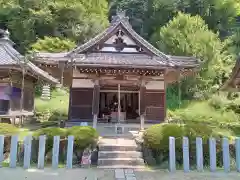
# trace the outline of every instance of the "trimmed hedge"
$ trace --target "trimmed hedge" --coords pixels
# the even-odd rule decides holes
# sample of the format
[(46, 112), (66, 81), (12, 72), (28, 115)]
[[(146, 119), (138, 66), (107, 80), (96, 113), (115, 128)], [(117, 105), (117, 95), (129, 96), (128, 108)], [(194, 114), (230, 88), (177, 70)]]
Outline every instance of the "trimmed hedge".
[(11, 124), (5, 123), (0, 123), (0, 134), (3, 135), (4, 135), (4, 154), (5, 158), (7, 158), (10, 152), (11, 140), (11, 136), (17, 134), (18, 134), (19, 130), (18, 128)]
[[(182, 141), (182, 137), (184, 136), (189, 138), (189, 142), (190, 162), (191, 166), (196, 165), (196, 137), (202, 137), (203, 141), (204, 160), (204, 164), (207, 165), (209, 164), (209, 149), (208, 138), (212, 137), (216, 138), (217, 142), (217, 148), (216, 146), (217, 154), (217, 165), (220, 166), (222, 165), (222, 156), (221, 141), (221, 137), (209, 126), (201, 124), (188, 124), (184, 125), (172, 124), (157, 124), (159, 125), (154, 125), (149, 128), (145, 132), (143, 136), (143, 148), (145, 152), (148, 148), (152, 153), (153, 158), (156, 159), (154, 163), (159, 164), (168, 162), (169, 156), (169, 136), (175, 137), (175, 141), (176, 157), (177, 164), (182, 165), (183, 163)], [(232, 157), (234, 154), (234, 148), (231, 148), (230, 144), (230, 152)], [(145, 157), (143, 158), (147, 159), (150, 157)]]
[(180, 139), (183, 135), (184, 136), (184, 127), (176, 124), (157, 124), (159, 125), (154, 125), (150, 127), (150, 128), (146, 130), (143, 137), (144, 141), (144, 145), (152, 149), (162, 151), (160, 150), (164, 150), (168, 148), (169, 140), (169, 136), (172, 136), (176, 138), (176, 146), (181, 143)]
[(38, 146), (38, 137), (42, 135), (46, 135), (46, 145), (45, 156), (49, 162), (52, 156), (52, 154), (51, 156), (53, 145), (53, 140), (54, 136), (60, 136), (59, 154), (60, 160), (61, 162), (65, 161), (66, 157), (67, 147), (67, 136), (71, 135), (74, 136), (74, 145), (75, 163), (79, 163), (81, 161), (82, 153), (84, 149), (88, 148), (92, 149), (95, 148), (98, 140), (98, 134), (94, 128), (87, 126), (83, 127), (79, 126), (77, 126), (67, 129), (66, 129), (54, 127), (43, 128), (38, 130), (33, 134), (35, 142), (34, 141), (35, 147), (35, 154), (37, 154)]
[(68, 129), (67, 130), (66, 135), (68, 136), (70, 135), (74, 136), (74, 145), (75, 145), (77, 149), (83, 150), (87, 147), (94, 148), (96, 144), (99, 136), (96, 130), (93, 128), (89, 126), (75, 126)]

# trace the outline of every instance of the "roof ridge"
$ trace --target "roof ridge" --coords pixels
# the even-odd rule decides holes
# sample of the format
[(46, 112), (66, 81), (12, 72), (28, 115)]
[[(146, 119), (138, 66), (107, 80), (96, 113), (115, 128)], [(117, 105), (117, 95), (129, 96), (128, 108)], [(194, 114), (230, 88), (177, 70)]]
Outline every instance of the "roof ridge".
[[(111, 25), (103, 31), (97, 35), (93, 38), (81, 45), (68, 52), (66, 56), (71, 57), (72, 53), (73, 54), (82, 48), (84, 48), (80, 51), (83, 51), (96, 43), (96, 41), (98, 42), (107, 34), (105, 33), (109, 33), (111, 32), (115, 29), (118, 24), (118, 23)], [(85, 46), (87, 47), (84, 47)]]
[[(164, 53), (160, 51), (150, 43), (142, 37), (133, 29), (128, 21), (125, 20), (128, 18), (124, 17), (121, 17), (123, 18), (119, 18), (113, 23), (111, 23), (109, 27), (104, 30), (104, 31), (93, 38), (91, 39), (87, 42), (79, 46), (68, 53), (67, 54), (66, 56), (70, 57), (79, 50), (81, 52), (85, 50), (93, 45), (97, 43), (106, 36), (106, 33), (111, 33), (115, 28), (121, 24), (122, 24), (123, 28), (125, 28), (132, 36), (133, 34), (134, 39), (145, 46), (149, 47), (149, 50), (154, 54), (159, 57), (163, 57), (167, 61), (168, 65), (173, 66), (174, 66), (174, 62), (170, 62), (169, 56)], [(140, 42), (139, 40), (140, 38)], [(84, 47), (85, 46), (87, 47)]]

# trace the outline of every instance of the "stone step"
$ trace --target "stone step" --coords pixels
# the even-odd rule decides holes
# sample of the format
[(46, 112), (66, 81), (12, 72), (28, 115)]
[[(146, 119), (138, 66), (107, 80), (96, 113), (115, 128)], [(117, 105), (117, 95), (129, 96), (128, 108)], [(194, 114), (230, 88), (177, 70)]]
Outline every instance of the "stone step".
[(137, 145), (103, 145), (103, 144), (101, 145), (100, 143), (99, 147), (99, 151), (137, 151)]
[(142, 158), (142, 153), (137, 151), (100, 151), (98, 155), (98, 156), (101, 160), (102, 157), (102, 159), (109, 158)]
[(98, 161), (98, 166), (110, 166), (114, 165), (114, 166), (118, 165), (131, 166), (144, 166), (144, 162), (142, 158), (99, 158)]
[(102, 166), (98, 166), (97, 168), (104, 169), (145, 169), (145, 166), (144, 165), (136, 166), (122, 165), (111, 165), (107, 166), (101, 165)]

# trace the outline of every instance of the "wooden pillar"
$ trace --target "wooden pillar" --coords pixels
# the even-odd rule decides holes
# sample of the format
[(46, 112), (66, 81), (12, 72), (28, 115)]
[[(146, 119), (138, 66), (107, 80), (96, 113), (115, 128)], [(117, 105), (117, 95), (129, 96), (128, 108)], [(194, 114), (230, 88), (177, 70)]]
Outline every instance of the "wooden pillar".
[[(9, 71), (9, 74), (10, 86), (12, 92), (13, 83), (12, 82), (12, 76), (11, 71)], [(9, 112), (11, 112), (12, 108), (12, 103), (13, 105), (12, 101), (12, 97), (10, 95), (9, 108)]]
[(121, 98), (120, 100), (121, 96), (120, 89), (120, 84), (118, 84), (118, 123), (120, 123), (121, 119), (120, 120), (121, 116)]
[(59, 65), (58, 65), (60, 69), (60, 80), (61, 86), (63, 86), (64, 80), (64, 72), (65, 64), (63, 62), (59, 62)]
[(93, 117), (93, 128), (96, 128), (97, 126), (97, 121), (99, 110), (99, 105), (100, 91), (99, 80), (95, 80), (94, 84), (93, 97), (92, 109)]
[(181, 106), (181, 71), (182, 70), (178, 69), (178, 83), (177, 81), (178, 85), (178, 105), (180, 109)]
[(73, 68), (74, 60), (71, 56), (70, 64), (70, 68), (71, 74), (70, 73), (71, 78), (69, 92), (69, 104), (68, 107), (69, 105), (68, 110), (68, 120), (71, 120), (72, 116), (72, 89), (73, 75)]
[(140, 129), (143, 130), (144, 128), (145, 114), (146, 110), (145, 101), (145, 93), (146, 89), (145, 85), (145, 81), (142, 80), (140, 85), (139, 96), (139, 106), (140, 122)]
[(20, 107), (21, 114), (20, 119), (20, 124), (22, 127), (23, 123), (23, 117), (24, 103), (24, 94), (25, 80), (25, 63), (24, 66), (22, 68), (22, 77), (21, 92)]

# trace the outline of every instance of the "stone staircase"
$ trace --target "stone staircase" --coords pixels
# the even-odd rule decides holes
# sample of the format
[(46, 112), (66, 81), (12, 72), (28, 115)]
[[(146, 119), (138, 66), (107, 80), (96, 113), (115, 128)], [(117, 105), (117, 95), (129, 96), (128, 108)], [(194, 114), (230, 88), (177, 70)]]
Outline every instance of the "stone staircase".
[(123, 137), (108, 137), (100, 139), (99, 145), (98, 162), (98, 168), (129, 168), (133, 169), (138, 168), (144, 168), (144, 161), (142, 158), (142, 154), (139, 150), (136, 144), (134, 139)]

